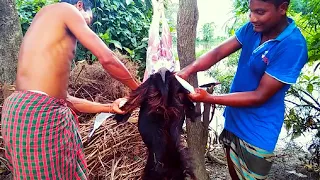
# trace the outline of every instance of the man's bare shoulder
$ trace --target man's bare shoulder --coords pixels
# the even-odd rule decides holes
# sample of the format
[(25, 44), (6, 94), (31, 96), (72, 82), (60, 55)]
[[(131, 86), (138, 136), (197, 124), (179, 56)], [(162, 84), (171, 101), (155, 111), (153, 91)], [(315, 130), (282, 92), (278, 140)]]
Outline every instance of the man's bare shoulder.
[(76, 13), (74, 12), (78, 12), (76, 7), (73, 5), (68, 3), (62, 2), (60, 3), (56, 3), (55, 5), (59, 10), (67, 13), (71, 12)]
[(73, 16), (81, 17), (81, 14), (74, 5), (67, 3), (62, 2), (60, 3), (59, 3), (48, 5), (41, 9), (39, 13), (40, 13), (44, 12), (49, 13), (56, 17), (62, 18), (66, 18), (75, 17)]
[[(59, 19), (60, 21), (64, 19), (76, 16), (81, 17), (81, 15), (75, 6), (71, 5), (72, 4), (61, 2), (63, 3), (57, 3), (48, 5), (44, 7), (39, 11), (35, 17), (36, 20), (39, 17), (47, 17), (47, 19), (49, 15), (49, 19)], [(63, 22), (65, 22), (64, 20)]]
[(66, 24), (74, 23), (78, 23), (79, 21), (84, 22), (85, 22), (84, 18), (81, 14), (79, 10), (73, 5), (68, 3), (58, 3), (56, 4), (58, 8), (57, 8), (59, 12), (64, 20), (63, 22)]

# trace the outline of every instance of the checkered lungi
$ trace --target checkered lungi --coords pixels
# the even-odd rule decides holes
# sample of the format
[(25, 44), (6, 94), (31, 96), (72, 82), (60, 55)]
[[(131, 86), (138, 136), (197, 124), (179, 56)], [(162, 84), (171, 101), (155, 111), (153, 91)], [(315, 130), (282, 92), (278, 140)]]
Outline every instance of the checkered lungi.
[(15, 92), (5, 100), (2, 111), (1, 126), (2, 124), (2, 135), (4, 140), (5, 154), (14, 177), (14, 179), (61, 179), (65, 180), (74, 179), (87, 179), (86, 176), (87, 167), (82, 147), (82, 144), (76, 123), (77, 119), (71, 109), (67, 106), (65, 101), (53, 98), (43, 94), (27, 91)]

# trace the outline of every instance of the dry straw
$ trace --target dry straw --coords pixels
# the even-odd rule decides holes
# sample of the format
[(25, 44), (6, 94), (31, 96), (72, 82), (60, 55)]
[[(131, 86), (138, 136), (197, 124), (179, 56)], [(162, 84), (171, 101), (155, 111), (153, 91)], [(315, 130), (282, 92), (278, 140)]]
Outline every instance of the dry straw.
[(138, 115), (138, 109), (132, 115), (127, 123), (121, 124), (117, 124), (116, 121), (111, 118), (105, 121), (100, 128), (96, 130), (89, 143), (87, 138), (90, 131), (92, 130), (94, 118), (88, 122), (80, 124), (80, 132), (84, 146), (84, 150), (88, 166), (90, 179), (115, 179), (117, 180), (140, 179), (147, 157), (147, 150), (138, 131), (137, 123)]

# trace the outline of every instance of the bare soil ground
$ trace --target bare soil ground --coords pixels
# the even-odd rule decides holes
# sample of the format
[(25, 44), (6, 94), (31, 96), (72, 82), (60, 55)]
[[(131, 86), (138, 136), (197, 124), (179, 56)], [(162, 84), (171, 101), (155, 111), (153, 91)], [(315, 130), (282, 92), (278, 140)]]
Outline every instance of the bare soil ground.
[[(308, 171), (303, 162), (305, 160), (307, 153), (302, 151), (300, 148), (293, 145), (288, 145), (287, 149), (278, 149), (275, 153), (278, 157), (274, 163), (270, 172), (268, 179), (271, 180), (319, 180), (320, 178), (319, 174), (312, 172)], [(228, 167), (219, 163), (215, 161), (213, 162), (208, 159), (207, 160), (206, 166), (212, 180), (231, 180), (231, 178), (228, 171)], [(215, 148), (214, 152), (211, 153), (217, 158), (221, 160), (226, 162), (225, 154), (222, 148)]]

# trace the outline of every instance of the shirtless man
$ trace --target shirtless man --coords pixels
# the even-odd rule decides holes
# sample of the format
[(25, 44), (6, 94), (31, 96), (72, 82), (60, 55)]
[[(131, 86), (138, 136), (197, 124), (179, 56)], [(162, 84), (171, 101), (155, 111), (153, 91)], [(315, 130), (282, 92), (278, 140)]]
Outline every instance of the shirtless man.
[(119, 108), (119, 103), (124, 99), (119, 99), (110, 104), (101, 104), (70, 96), (67, 92), (71, 63), (74, 56), (77, 40), (94, 54), (107, 72), (114, 78), (118, 80), (133, 90), (139, 87), (129, 72), (94, 32), (88, 26), (92, 20), (91, 4), (89, 0), (63, 0), (59, 3), (49, 5), (41, 9), (35, 17), (23, 40), (19, 55), (17, 77), (17, 91), (7, 98), (4, 103), (1, 122), (7, 160), (15, 179), (32, 179), (36, 178), (47, 179), (86, 179), (87, 168), (83, 152), (81, 139), (78, 133), (77, 120), (72, 110), (87, 113), (97, 113), (101, 112), (124, 113)]

